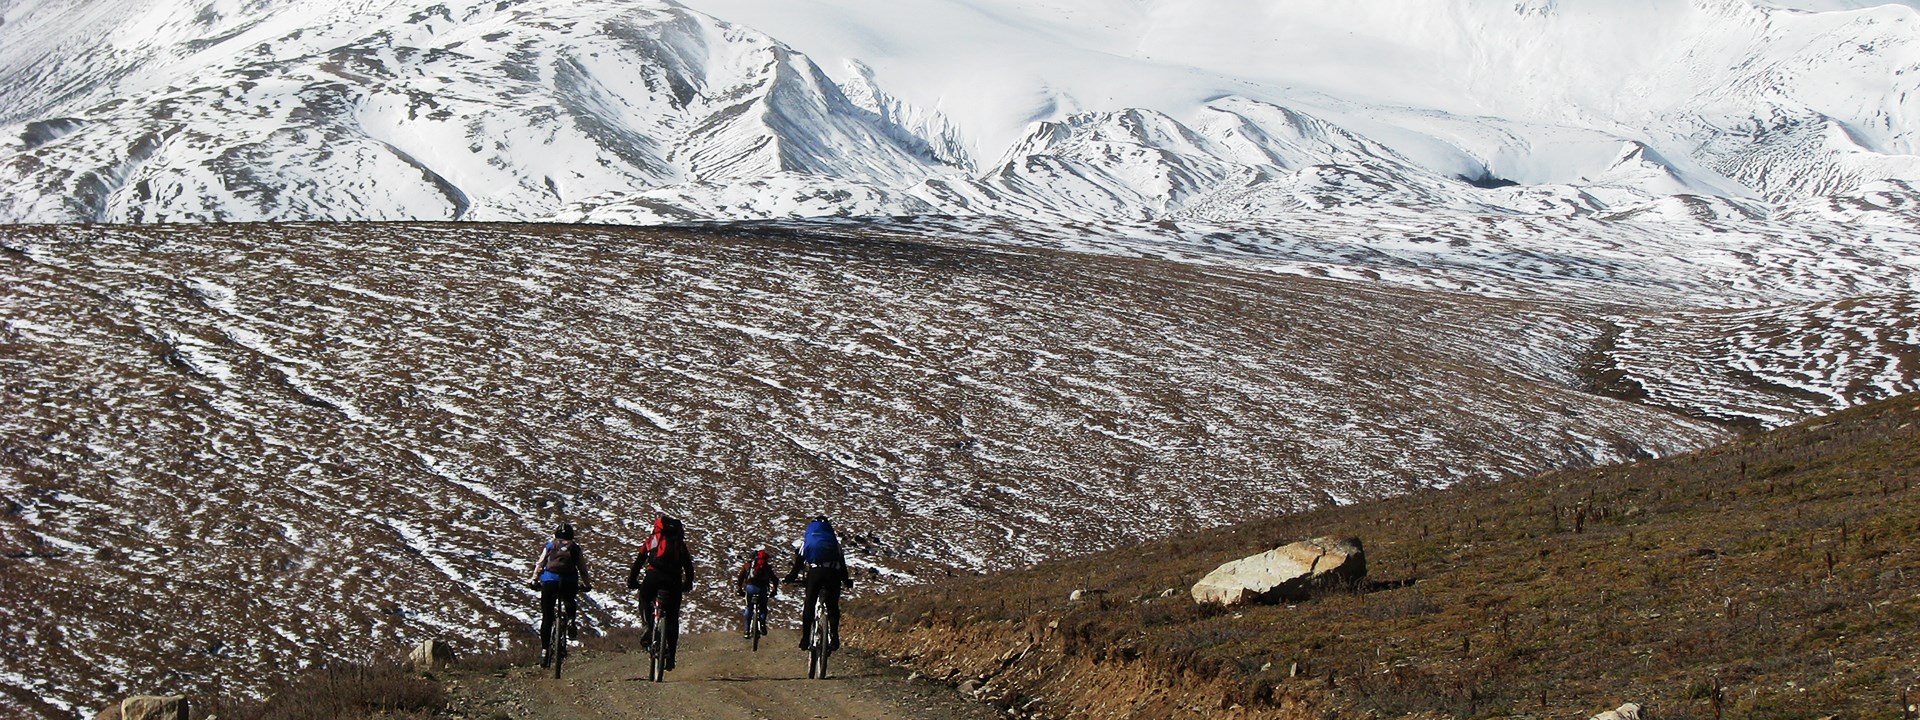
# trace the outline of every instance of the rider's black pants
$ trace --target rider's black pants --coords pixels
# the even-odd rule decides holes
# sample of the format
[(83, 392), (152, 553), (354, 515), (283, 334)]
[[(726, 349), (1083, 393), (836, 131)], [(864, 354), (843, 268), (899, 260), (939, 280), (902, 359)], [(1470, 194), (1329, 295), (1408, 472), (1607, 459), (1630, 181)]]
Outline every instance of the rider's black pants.
[(639, 591), (640, 605), (646, 633), (651, 634), (653, 620), (652, 609), (656, 599), (660, 601), (662, 622), (665, 623), (664, 636), (668, 657), (673, 657), (676, 649), (679, 628), (678, 619), (682, 598), (681, 585), (673, 578), (669, 578), (667, 573), (647, 573), (642, 578)]
[(837, 638), (840, 620), (840, 612), (839, 603), (842, 590), (841, 577), (839, 573), (816, 570), (807, 572), (803, 605), (801, 634), (803, 639), (810, 638), (815, 618), (815, 601), (824, 599), (826, 608), (829, 637)]
[(555, 619), (556, 606), (564, 603), (564, 612), (577, 615), (578, 577), (563, 577), (560, 581), (541, 581), (541, 618), (540, 635), (542, 647), (547, 647), (551, 629)]

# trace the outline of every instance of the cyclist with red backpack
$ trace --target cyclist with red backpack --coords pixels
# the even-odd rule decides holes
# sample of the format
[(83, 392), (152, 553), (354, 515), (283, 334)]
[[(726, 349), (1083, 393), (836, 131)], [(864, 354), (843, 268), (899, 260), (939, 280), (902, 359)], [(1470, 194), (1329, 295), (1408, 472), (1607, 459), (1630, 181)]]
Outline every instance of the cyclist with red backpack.
[(756, 627), (760, 635), (765, 635), (769, 600), (777, 596), (778, 579), (774, 570), (771, 555), (766, 549), (760, 549), (755, 552), (740, 569), (736, 575), (736, 592), (747, 600), (743, 614), (743, 637), (752, 638)]
[(828, 623), (829, 651), (838, 650), (840, 615), (839, 602), (842, 590), (853, 588), (853, 582), (834, 530), (825, 516), (816, 516), (807, 526), (793, 556), (793, 565), (785, 579), (787, 583), (796, 582), (802, 570), (806, 572), (806, 578), (799, 648), (810, 651), (809, 639), (816, 618), (815, 606), (816, 600), (824, 600), (827, 617), (822, 620)]
[(683, 594), (693, 589), (695, 573), (693, 560), (684, 536), (684, 529), (680, 520), (661, 514), (655, 518), (653, 533), (643, 545), (632, 566), (628, 580), (628, 589), (638, 590), (646, 637), (653, 635), (653, 605), (658, 599), (664, 631), (665, 669), (672, 669), (677, 645), (679, 611)]
[[(531, 585), (541, 592), (541, 615), (542, 667), (548, 666), (551, 656), (550, 639), (557, 605), (563, 606), (565, 617), (577, 617), (577, 594), (591, 592), (583, 550), (574, 540), (574, 529), (571, 523), (563, 522), (556, 527), (553, 540), (545, 544), (535, 565), (535, 574)], [(568, 628), (570, 634), (575, 628)]]

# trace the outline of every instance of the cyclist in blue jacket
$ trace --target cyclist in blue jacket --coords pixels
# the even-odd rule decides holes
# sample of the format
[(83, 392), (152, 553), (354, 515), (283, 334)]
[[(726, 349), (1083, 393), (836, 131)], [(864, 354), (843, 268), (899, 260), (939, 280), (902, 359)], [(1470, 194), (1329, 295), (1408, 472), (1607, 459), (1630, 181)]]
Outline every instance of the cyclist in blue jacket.
[(804, 569), (806, 577), (799, 648), (810, 651), (810, 640), (813, 624), (816, 620), (815, 605), (817, 600), (824, 600), (830, 640), (828, 651), (838, 650), (840, 615), (839, 603), (842, 590), (853, 588), (853, 581), (847, 567), (843, 553), (831, 524), (825, 516), (816, 516), (807, 526), (793, 556), (793, 566), (784, 581), (794, 583)]
[[(592, 591), (583, 550), (574, 540), (574, 528), (571, 523), (563, 522), (556, 527), (553, 540), (543, 545), (540, 555), (536, 561), (532, 586), (541, 592), (541, 617), (540, 636), (542, 644), (542, 666), (546, 667), (550, 658), (549, 636), (555, 619), (556, 606), (563, 604), (566, 616), (577, 616), (577, 594)], [(575, 632), (576, 628), (569, 628), (569, 633)]]

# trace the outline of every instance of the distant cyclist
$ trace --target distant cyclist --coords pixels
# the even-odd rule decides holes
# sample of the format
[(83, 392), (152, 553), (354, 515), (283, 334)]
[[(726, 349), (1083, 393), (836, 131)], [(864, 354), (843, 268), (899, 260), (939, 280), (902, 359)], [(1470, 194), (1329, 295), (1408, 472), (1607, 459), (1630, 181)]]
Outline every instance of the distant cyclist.
[(747, 560), (736, 574), (736, 591), (746, 599), (742, 626), (743, 636), (752, 637), (756, 624), (761, 635), (765, 635), (769, 600), (777, 596), (779, 581), (774, 570), (771, 555), (766, 549), (759, 549)]
[(826, 516), (816, 516), (807, 526), (793, 556), (793, 565), (784, 581), (793, 584), (804, 569), (806, 578), (799, 647), (808, 651), (817, 600), (824, 600), (827, 617), (822, 620), (828, 623), (829, 651), (838, 651), (840, 614), (839, 602), (842, 590), (852, 588), (853, 584), (836, 534)]
[(532, 585), (541, 592), (541, 617), (542, 667), (548, 666), (551, 657), (549, 643), (557, 605), (563, 605), (566, 617), (577, 617), (577, 593), (592, 592), (583, 550), (574, 540), (574, 528), (571, 523), (564, 522), (555, 527), (553, 540), (544, 544), (535, 566), (535, 573)]
[(653, 533), (643, 545), (632, 566), (628, 580), (629, 589), (639, 590), (640, 608), (644, 626), (643, 635), (650, 638), (653, 632), (653, 605), (657, 598), (660, 604), (661, 622), (665, 623), (664, 638), (665, 669), (673, 669), (679, 627), (678, 620), (683, 594), (691, 591), (694, 585), (695, 572), (691, 552), (685, 540), (683, 524), (678, 520), (662, 514), (655, 518)]

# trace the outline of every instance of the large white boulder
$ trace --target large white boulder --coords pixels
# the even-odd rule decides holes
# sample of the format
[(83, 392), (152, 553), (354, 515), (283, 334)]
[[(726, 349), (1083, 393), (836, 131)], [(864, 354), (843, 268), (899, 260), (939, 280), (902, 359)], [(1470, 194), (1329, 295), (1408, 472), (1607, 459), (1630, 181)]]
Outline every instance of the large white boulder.
[(190, 716), (190, 704), (184, 696), (132, 696), (124, 699), (118, 704), (107, 707), (95, 716), (95, 720), (187, 720)]
[(448, 644), (438, 639), (429, 639), (416, 646), (409, 655), (409, 663), (415, 671), (423, 673), (437, 671), (445, 668), (454, 658), (455, 654)]
[(1196, 602), (1233, 606), (1257, 601), (1304, 600), (1314, 587), (1358, 583), (1364, 580), (1366, 571), (1364, 553), (1360, 538), (1321, 537), (1290, 544), (1256, 555), (1223, 564), (1194, 585), (1191, 592)]
[(1641, 707), (1634, 703), (1627, 703), (1614, 710), (1603, 712), (1594, 716), (1589, 720), (1642, 720)]

